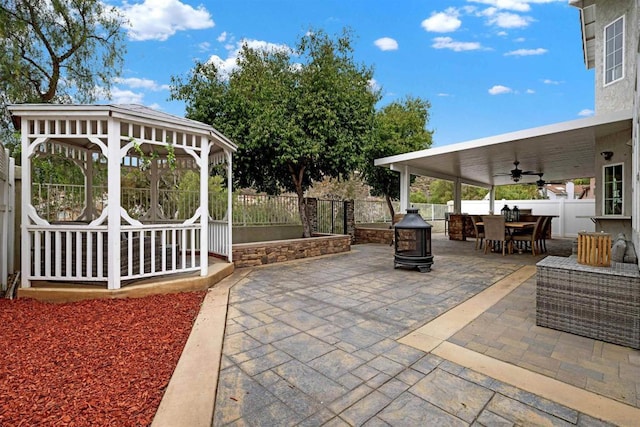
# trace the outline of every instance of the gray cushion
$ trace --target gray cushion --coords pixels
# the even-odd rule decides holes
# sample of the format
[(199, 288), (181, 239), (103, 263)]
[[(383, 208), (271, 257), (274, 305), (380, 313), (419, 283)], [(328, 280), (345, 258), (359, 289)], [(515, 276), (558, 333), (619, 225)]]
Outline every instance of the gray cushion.
[(627, 247), (627, 244), (625, 240), (617, 239), (614, 243), (612, 247), (611, 256), (612, 261), (621, 263), (624, 262), (624, 258)]
[(628, 243), (627, 241), (627, 246), (626, 251), (624, 257), (624, 262), (626, 263), (630, 263), (637, 264), (638, 261), (636, 252), (634, 246), (633, 242), (629, 241)]

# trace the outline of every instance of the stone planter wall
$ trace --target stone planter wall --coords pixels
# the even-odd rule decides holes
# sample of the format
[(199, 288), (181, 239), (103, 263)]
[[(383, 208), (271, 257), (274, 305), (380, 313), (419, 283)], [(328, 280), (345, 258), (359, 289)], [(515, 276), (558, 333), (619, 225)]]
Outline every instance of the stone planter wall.
[(360, 244), (373, 243), (390, 245), (392, 243), (394, 235), (394, 230), (387, 228), (381, 228), (355, 227), (355, 243)]
[(350, 251), (351, 241), (351, 236), (347, 235), (326, 235), (306, 238), (252, 243), (238, 244), (233, 244), (233, 260), (236, 268), (257, 266), (306, 258), (329, 254), (341, 253)]

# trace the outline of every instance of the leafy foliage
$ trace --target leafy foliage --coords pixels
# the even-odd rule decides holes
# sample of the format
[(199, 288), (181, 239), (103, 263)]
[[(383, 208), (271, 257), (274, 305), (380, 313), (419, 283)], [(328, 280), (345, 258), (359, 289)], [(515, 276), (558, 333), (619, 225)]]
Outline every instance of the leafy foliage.
[(495, 200), (522, 200), (541, 199), (545, 198), (540, 193), (540, 192), (535, 185), (517, 184), (510, 185), (505, 185), (496, 187)]
[(235, 141), (239, 147), (235, 162), (235, 179), (237, 185), (275, 194), (283, 190), (296, 192), (305, 236), (310, 236), (310, 226), (306, 216), (304, 193), (314, 180), (319, 181), (326, 177), (346, 177), (358, 164), (362, 149), (369, 140), (373, 125), (374, 107), (380, 95), (371, 89), (369, 83), (373, 75), (372, 69), (354, 62), (350, 32), (346, 31), (339, 37), (333, 39), (321, 31), (311, 31), (299, 39), (295, 50), (283, 48), (259, 49), (244, 45), (239, 54), (236, 68), (227, 79), (212, 63), (198, 63), (186, 81), (178, 77), (172, 78), (172, 98), (186, 101), (188, 117), (211, 124)]
[(0, 87), (2, 110), (1, 131), (6, 134), (11, 127), (8, 113), (4, 107), (8, 104), (26, 102), (38, 103), (55, 102), (90, 102), (96, 99), (99, 92), (108, 94), (112, 83), (121, 71), (124, 52), (124, 34), (121, 30), (123, 20), (115, 8), (97, 0), (3, 0), (0, 4)]
[(392, 217), (394, 212), (391, 200), (400, 198), (400, 179), (398, 173), (374, 165), (375, 159), (418, 150), (429, 148), (432, 142), (432, 131), (425, 130), (428, 122), (430, 103), (419, 98), (408, 97), (402, 100), (391, 103), (376, 113), (375, 118), (375, 133), (365, 148), (361, 169), (364, 179), (372, 188), (372, 194), (385, 197)]
[[(540, 199), (544, 198), (537, 189), (536, 185), (516, 184), (510, 185), (496, 186), (495, 200), (525, 200)], [(437, 204), (446, 204), (448, 200), (453, 200), (453, 182), (444, 180), (433, 180), (430, 184), (429, 188), (431, 197), (429, 202)], [(482, 200), (487, 194), (489, 190), (479, 187), (466, 185), (462, 184), (462, 200)]]

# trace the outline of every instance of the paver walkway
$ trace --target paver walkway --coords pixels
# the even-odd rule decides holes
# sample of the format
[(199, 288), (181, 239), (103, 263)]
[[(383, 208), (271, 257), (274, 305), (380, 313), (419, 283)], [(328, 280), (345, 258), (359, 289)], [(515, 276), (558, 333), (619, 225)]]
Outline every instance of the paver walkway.
[[(399, 339), (520, 268), (522, 263), (534, 263), (533, 257), (524, 254), (512, 258), (491, 254), (481, 256), (473, 250), (474, 242), (455, 242), (438, 252), (434, 241), (435, 264), (431, 273), (392, 268), (392, 248), (374, 245), (354, 246), (352, 253), (254, 269), (231, 290), (214, 417), (214, 426), (233, 425), (269, 426), (292, 425), (390, 425), (395, 426), (418, 425), (608, 425), (592, 417), (471, 370), (442, 358), (399, 343)], [(475, 335), (464, 329), (452, 338), (452, 342), (479, 347)], [(479, 318), (468, 327), (487, 326), (486, 319)]]

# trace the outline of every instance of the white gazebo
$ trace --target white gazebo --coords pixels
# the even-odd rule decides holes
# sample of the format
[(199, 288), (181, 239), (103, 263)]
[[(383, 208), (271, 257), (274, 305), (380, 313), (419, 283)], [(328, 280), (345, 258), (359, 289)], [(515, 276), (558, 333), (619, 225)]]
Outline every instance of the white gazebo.
[[(106, 285), (107, 289), (118, 290), (125, 281), (199, 271), (201, 276), (207, 275), (209, 253), (232, 262), (232, 154), (238, 148), (216, 129), (203, 123), (170, 115), (137, 105), (80, 105), (22, 104), (9, 106), (16, 128), (20, 130), (22, 154), (21, 287), (27, 288), (37, 281)], [(44, 202), (34, 194), (34, 160), (41, 159), (63, 159), (70, 168), (78, 168), (85, 181), (79, 188), (81, 207), (75, 210), (64, 204), (66, 211), (44, 218)], [(211, 216), (209, 180), (214, 173), (221, 174), (226, 185), (221, 193), (224, 205)], [(74, 185), (47, 186), (48, 196), (64, 201), (72, 198)], [(133, 171), (144, 177), (146, 188), (127, 188), (122, 179), (125, 171)], [(175, 184), (189, 172), (196, 184), (191, 204), (184, 202), (188, 192)], [(160, 185), (168, 174), (173, 177), (173, 208), (167, 208), (168, 190)]]

